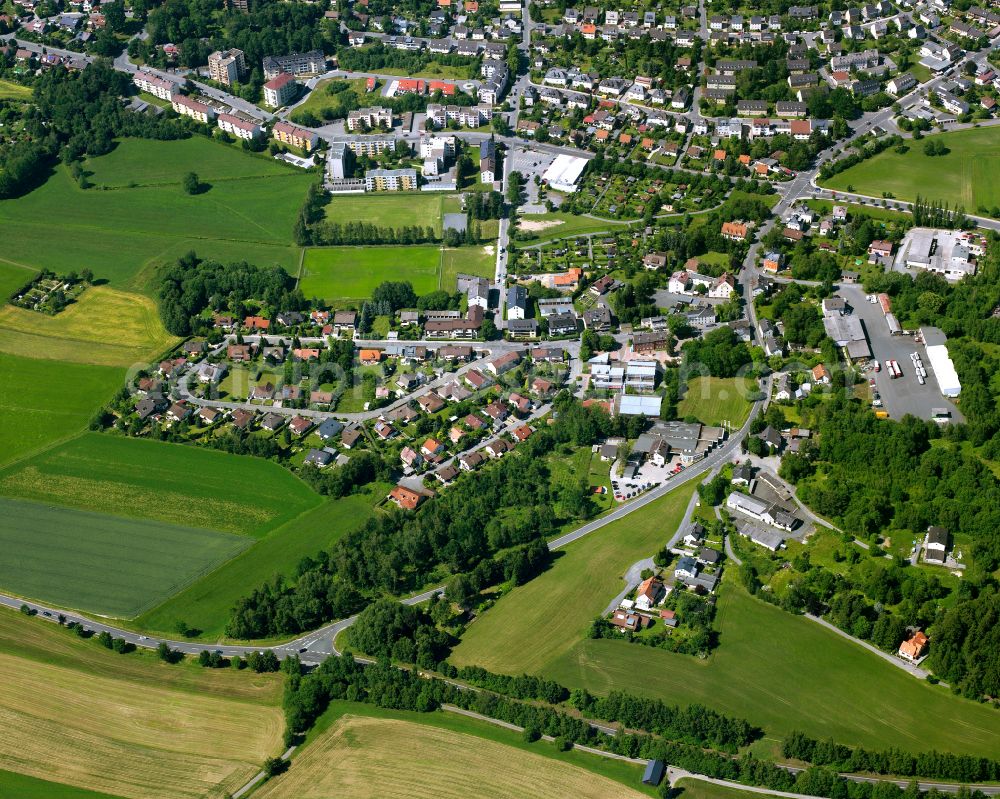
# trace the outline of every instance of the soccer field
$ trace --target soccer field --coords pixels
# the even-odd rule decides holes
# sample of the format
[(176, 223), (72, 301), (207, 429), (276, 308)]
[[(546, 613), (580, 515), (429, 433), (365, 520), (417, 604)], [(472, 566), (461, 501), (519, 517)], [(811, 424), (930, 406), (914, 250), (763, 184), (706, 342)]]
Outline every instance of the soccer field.
[(130, 618), (172, 595), (194, 580), (252, 544), (248, 537), (146, 520), (141, 521), (104, 514), (0, 498), (0, 545), (5, 555), (0, 561), (0, 586), (16, 595), (37, 598), (63, 606), (109, 616)]
[(9, 305), (0, 308), (0, 351), (29, 357), (108, 366), (130, 367), (138, 363), (148, 363), (178, 341), (164, 329), (154, 302), (143, 295), (120, 291), (106, 286), (95, 286), (86, 288), (78, 300), (56, 315), (51, 316)]
[[(82, 430), (97, 409), (113, 395), (124, 378), (124, 369), (26, 358), (0, 352), (0, 466)], [(6, 335), (0, 331), (0, 340)]]
[(299, 287), (307, 298), (318, 297), (331, 303), (360, 302), (370, 297), (374, 288), (384, 281), (409, 281), (418, 296), (436, 290), (439, 284), (441, 251), (437, 246), (383, 247), (356, 247), (310, 248), (306, 253)]
[(322, 499), (289, 471), (270, 461), (189, 446), (93, 433), (87, 433), (0, 472), (0, 494), (68, 507), (258, 537), (320, 503)]
[[(277, 173), (212, 182), (211, 175), (223, 169), (237, 169), (231, 161), (235, 156), (244, 171), (270, 171), (272, 164), (217, 144), (195, 138), (178, 142), (146, 142), (130, 144), (87, 163), (94, 176), (115, 183), (126, 180), (139, 152), (148, 155), (151, 172), (137, 168), (135, 173), (141, 181), (158, 181), (161, 185), (82, 190), (61, 165), (43, 186), (20, 198), (0, 202), (0, 226), (4, 231), (3, 259), (32, 269), (50, 268), (57, 273), (88, 268), (118, 288), (146, 290), (156, 265), (169, 262), (193, 250), (200, 256), (235, 262), (244, 260), (266, 266), (279, 264), (292, 274), (297, 267), (299, 249), (293, 246), (292, 227), (313, 176), (281, 166)], [(211, 185), (208, 191), (193, 197), (184, 193), (179, 183), (193, 161), (205, 163), (203, 179)], [(221, 148), (215, 157), (206, 156), (204, 147)], [(181, 159), (179, 164), (159, 155), (167, 152)]]
[[(1000, 205), (1000, 132), (994, 126), (927, 136), (923, 141), (907, 140), (908, 151), (902, 155), (891, 148), (820, 183), (827, 189), (847, 191), (849, 186), (856, 192), (879, 198), (887, 191), (899, 199), (913, 201), (919, 193), (926, 200), (949, 202), (952, 206), (963, 205), (966, 212), (993, 215), (993, 208)], [(924, 155), (923, 145), (928, 141), (941, 142), (949, 149), (948, 154), (936, 156)]]

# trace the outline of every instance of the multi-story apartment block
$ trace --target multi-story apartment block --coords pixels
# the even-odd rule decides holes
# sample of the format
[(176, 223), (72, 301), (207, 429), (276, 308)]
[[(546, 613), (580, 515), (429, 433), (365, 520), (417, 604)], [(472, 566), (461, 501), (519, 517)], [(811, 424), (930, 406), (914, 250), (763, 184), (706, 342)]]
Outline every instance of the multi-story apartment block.
[(387, 150), (396, 150), (396, 139), (392, 136), (364, 136), (352, 139), (347, 142), (349, 148), (353, 151), (355, 155), (364, 155), (369, 157), (376, 156)]
[(176, 95), (172, 101), (172, 107), (175, 112), (182, 115), (190, 117), (201, 123), (206, 124), (215, 118), (216, 114), (215, 110), (206, 104), (189, 97), (182, 95)]
[(413, 191), (418, 189), (417, 174), (415, 169), (409, 168), (402, 169), (376, 169), (366, 171), (365, 176), (366, 191)]
[(320, 50), (314, 50), (304, 53), (295, 53), (277, 56), (268, 56), (263, 59), (262, 64), (265, 79), (270, 80), (281, 74), (290, 74), (294, 76), (324, 73), (326, 69), (326, 58)]
[(285, 105), (295, 98), (298, 91), (298, 83), (291, 74), (282, 73), (264, 84), (263, 89), (265, 103), (275, 109)]
[(262, 129), (259, 123), (231, 114), (223, 113), (218, 116), (217, 124), (219, 128), (225, 132), (244, 140), (251, 140), (261, 135)]
[(209, 55), (208, 62), (209, 72), (211, 79), (226, 86), (230, 86), (239, 82), (247, 72), (245, 56), (242, 50), (233, 48), (225, 51), (216, 51)]
[(359, 109), (349, 112), (346, 122), (348, 131), (354, 131), (370, 129), (384, 128), (391, 129), (393, 125), (393, 113), (391, 109), (378, 106)]
[(152, 95), (160, 99), (167, 100), (172, 102), (179, 93), (179, 87), (177, 83), (140, 70), (134, 76), (134, 83), (139, 90)]
[(287, 144), (302, 150), (309, 151), (315, 148), (319, 142), (319, 136), (313, 132), (295, 126), (285, 121), (279, 121), (274, 124), (272, 131), (273, 137), (280, 142)]

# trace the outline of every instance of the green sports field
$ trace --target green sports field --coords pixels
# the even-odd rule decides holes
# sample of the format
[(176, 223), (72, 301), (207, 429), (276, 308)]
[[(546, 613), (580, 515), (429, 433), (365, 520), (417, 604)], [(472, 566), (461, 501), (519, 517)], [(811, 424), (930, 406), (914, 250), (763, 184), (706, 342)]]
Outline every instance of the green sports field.
[(368, 493), (353, 495), (324, 503), (287, 522), (235, 558), (134, 620), (137, 627), (149, 631), (171, 632), (179, 619), (202, 631), (201, 639), (215, 640), (221, 636), (233, 605), (241, 597), (276, 574), (291, 577), (300, 560), (327, 548), (344, 535), (364, 523), (374, 513), (374, 505), (383, 499), (390, 487), (376, 483)]
[(418, 296), (438, 289), (441, 251), (437, 246), (385, 247), (347, 247), (313, 248), (306, 252), (299, 286), (306, 297), (318, 297), (333, 303), (352, 301), (358, 302), (370, 297), (374, 288), (384, 281), (410, 281)]
[(27, 358), (0, 352), (0, 466), (82, 431), (96, 410), (114, 394), (124, 378), (124, 369)]
[(289, 471), (269, 461), (188, 446), (88, 432), (32, 458), (26, 459), (0, 472), (0, 494), (56, 505), (259, 537), (321, 502), (320, 497)]
[(755, 389), (755, 381), (731, 378), (696, 377), (688, 381), (687, 389), (678, 405), (678, 417), (684, 418), (690, 415), (697, 417), (703, 424), (716, 425), (727, 420), (734, 428), (739, 428), (747, 418), (752, 404), (746, 399), (746, 391)]
[(63, 606), (115, 617), (131, 617), (173, 594), (193, 580), (237, 554), (252, 543), (251, 538), (153, 521), (132, 519), (0, 497), (0, 544), (5, 556), (0, 561), (0, 586), (17, 595), (41, 599)]
[(332, 196), (325, 208), (325, 216), (328, 221), (344, 224), (348, 222), (364, 222), (387, 228), (396, 228), (415, 225), (422, 227), (431, 227), (437, 235), (441, 234), (443, 213), (454, 205), (454, 195), (437, 192), (382, 193)]
[[(906, 141), (910, 149), (903, 155), (891, 148), (821, 183), (826, 188), (846, 191), (850, 185), (855, 192), (879, 197), (886, 191), (900, 199), (913, 201), (919, 193), (924, 199), (948, 202), (953, 206), (962, 205), (968, 213), (976, 213), (981, 206), (987, 213), (1000, 204), (1000, 131), (993, 126), (928, 136), (922, 141)], [(922, 148), (925, 141), (941, 142), (950, 150), (945, 156), (926, 156)]]
[[(244, 260), (263, 265), (280, 264), (293, 274), (298, 264), (299, 250), (292, 244), (292, 227), (312, 177), (300, 171), (259, 159), (216, 143), (196, 138), (179, 142), (134, 142), (87, 163), (95, 177), (114, 183), (125, 179), (140, 155), (145, 155), (152, 171), (136, 170), (138, 178), (163, 184), (104, 190), (98, 187), (82, 190), (61, 165), (45, 184), (24, 197), (0, 202), (0, 226), (4, 231), (4, 260), (28, 268), (50, 268), (57, 273), (88, 268), (115, 287), (140, 290), (147, 289), (155, 265), (171, 261), (193, 249), (201, 256), (230, 261)], [(188, 196), (179, 186), (183, 176), (194, 161), (205, 165), (198, 170), (212, 187), (203, 194)], [(239, 162), (244, 171), (269, 174), (212, 182), (211, 176), (232, 168)]]

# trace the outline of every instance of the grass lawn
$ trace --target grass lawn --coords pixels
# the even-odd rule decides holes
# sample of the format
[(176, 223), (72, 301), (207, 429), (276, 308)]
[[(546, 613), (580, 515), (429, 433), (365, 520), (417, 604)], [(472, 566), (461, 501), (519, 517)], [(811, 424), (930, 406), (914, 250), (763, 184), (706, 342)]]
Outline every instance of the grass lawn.
[(0, 786), (6, 791), (10, 791), (9, 796), (21, 799), (121, 799), (108, 794), (52, 782), (9, 771), (0, 770)]
[(934, 749), (987, 756), (1000, 746), (1000, 730), (992, 709), (951, 695), (947, 691), (921, 681), (805, 618), (794, 616), (751, 597), (727, 579), (719, 603), (720, 648), (706, 660), (628, 644), (624, 641), (579, 639), (573, 647), (548, 663), (541, 673), (571, 687), (584, 686), (593, 691), (625, 690), (678, 703), (701, 703), (760, 725), (770, 734), (782, 736), (793, 730), (873, 748), (896, 747), (913, 752)]
[(0, 80), (0, 100), (17, 99), (25, 99), (30, 98), (32, 94), (32, 90), (28, 87), (12, 82), (4, 80)]
[[(355, 97), (362, 98), (366, 95), (366, 77), (346, 81), (342, 79), (328, 79), (319, 81), (303, 102), (297, 106), (291, 115), (291, 121), (301, 123), (301, 117), (306, 111), (323, 120), (325, 110), (330, 109), (336, 111), (341, 109), (344, 100)], [(348, 89), (332, 93), (327, 90), (346, 82), (349, 86)], [(362, 100), (362, 105), (368, 104)]]
[(964, 206), (966, 211), (974, 214), (981, 205), (988, 210), (1000, 204), (1000, 137), (994, 129), (988, 127), (927, 136), (925, 140), (943, 143), (951, 151), (941, 156), (924, 155), (923, 141), (908, 141), (909, 150), (901, 155), (892, 148), (838, 174), (823, 183), (826, 188), (845, 191), (850, 184), (856, 192), (878, 197), (884, 192), (891, 192), (896, 198), (913, 201), (918, 193), (926, 198)]
[(27, 266), (7, 262), (0, 258), (0, 301), (4, 302), (16, 292), (23, 288), (37, 274), (37, 270)]
[(382, 246), (355, 247), (310, 248), (306, 253), (299, 286), (306, 297), (319, 297), (331, 303), (360, 302), (370, 297), (374, 288), (384, 281), (410, 281), (418, 296), (438, 289), (441, 252), (437, 246)]
[(105, 286), (94, 286), (86, 289), (76, 302), (54, 317), (10, 305), (0, 308), (0, 351), (17, 355), (107, 366), (129, 367), (155, 358), (178, 341), (165, 330), (159, 317), (155, 303), (145, 296), (121, 291)]
[(86, 159), (84, 166), (90, 182), (96, 186), (121, 188), (135, 186), (180, 185), (187, 172), (196, 172), (201, 181), (211, 184), (215, 182), (240, 180), (245, 178), (302, 175), (300, 171), (265, 154), (250, 154), (200, 136), (194, 136), (188, 139), (161, 141), (141, 139), (122, 139), (111, 154)]
[[(121, 384), (125, 374), (122, 369), (25, 358), (0, 352), (0, 464), (5, 464), (79, 432), (84, 428), (99, 406), (110, 398)], [(0, 341), (5, 341), (5, 334), (0, 334)]]
[[(57, 665), (23, 656), (5, 645), (0, 656), (0, 714), (4, 719), (5, 734), (0, 745), (0, 768), (34, 777), (127, 798), (144, 799), (218, 796), (235, 790), (258, 770), (262, 760), (279, 753), (284, 722), (278, 706), (185, 690), (157, 681), (158, 670), (148, 666), (143, 676), (127, 677), (109, 667), (103, 674), (71, 664)], [(125, 663), (136, 656), (107, 653)], [(97, 648), (97, 643), (80, 641), (81, 646)], [(54, 634), (69, 635), (53, 628)]]
[(718, 785), (698, 779), (685, 778), (679, 781), (675, 787), (677, 799), (754, 799), (762, 794)]
[(435, 192), (386, 193), (382, 192), (369, 195), (348, 195), (332, 196), (325, 208), (325, 216), (328, 221), (343, 224), (349, 222), (364, 222), (387, 228), (396, 228), (414, 225), (433, 228), (436, 234), (440, 235), (442, 227), (442, 216), (445, 211), (445, 200), (452, 195)]
[(440, 280), (440, 286), (447, 291), (455, 291), (458, 273), (471, 274), (492, 279), (495, 275), (496, 263), (496, 248), (494, 244), (444, 249), (442, 256), (442, 270)]
[(683, 418), (689, 415), (697, 417), (703, 424), (718, 425), (723, 421), (728, 421), (733, 427), (738, 429), (746, 419), (752, 405), (746, 398), (746, 391), (756, 389), (753, 381), (736, 378), (718, 378), (701, 376), (689, 380), (686, 391), (678, 406), (678, 417)]
[[(538, 242), (582, 234), (609, 231), (614, 232), (628, 227), (625, 223), (611, 220), (604, 220), (561, 212), (553, 212), (541, 214), (524, 214), (519, 217), (518, 230), (537, 234)], [(537, 244), (536, 240), (522, 243), (528, 245)]]
[[(271, 175), (213, 182), (207, 176), (232, 157), (247, 159), (247, 170), (271, 169), (271, 164), (219, 144), (194, 139), (181, 142), (143, 142), (150, 164), (172, 164), (169, 159), (159, 157), (163, 147), (176, 156), (178, 144), (192, 149), (188, 164), (200, 153), (209, 171), (203, 176), (212, 188), (196, 197), (185, 194), (179, 184), (187, 168), (155, 166), (150, 178), (165, 184), (105, 190), (98, 188), (80, 189), (61, 165), (45, 184), (24, 197), (0, 202), (0, 225), (4, 230), (4, 258), (12, 263), (35, 269), (49, 268), (58, 273), (67, 270), (67, 255), (72, 253), (72, 267), (78, 271), (86, 267), (118, 288), (146, 290), (156, 265), (169, 262), (192, 250), (202, 256), (228, 261), (247, 261), (263, 265), (280, 264), (293, 274), (297, 266), (299, 249), (292, 245), (292, 227), (312, 176), (290, 168)], [(96, 175), (119, 181), (133, 163), (134, 148), (124, 148), (88, 162)], [(224, 152), (216, 161), (202, 155), (207, 144)], [(147, 180), (144, 171), (137, 171), (136, 180)]]
[(0, 472), (0, 494), (57, 505), (259, 537), (321, 502), (320, 498), (295, 476), (274, 462), (190, 446), (88, 433)]
[[(268, 782), (254, 794), (262, 799), (325, 799), (332, 796), (348, 799), (371, 797), (375, 785), (380, 795), (433, 799), (470, 796), (508, 796), (523, 799), (546, 799), (553, 796), (611, 799), (638, 799), (649, 794), (630, 786), (640, 786), (640, 766), (614, 763), (579, 752), (558, 753), (552, 743), (525, 744), (519, 734), (482, 722), (442, 712), (427, 714), (383, 710), (337, 701), (321, 722), (323, 729), (309, 740), (287, 773)], [(614, 777), (602, 775), (603, 769), (615, 773)]]
[(278, 528), (249, 549), (165, 602), (135, 620), (136, 627), (150, 631), (171, 632), (179, 619), (202, 631), (201, 638), (215, 641), (221, 637), (231, 609), (237, 600), (276, 574), (292, 577), (299, 561), (329, 547), (342, 536), (361, 525), (372, 515), (374, 505), (385, 497), (389, 487), (376, 485), (370, 492), (327, 502), (306, 512)]
[(470, 625), (451, 659), (457, 665), (476, 664), (493, 671), (538, 674), (552, 661), (567, 653), (584, 637), (590, 624), (623, 587), (621, 577), (632, 564), (651, 555), (669, 539), (682, 519), (693, 490), (687, 485), (567, 547), (547, 572), (501, 598), (498, 603)]
[(146, 520), (142, 521), (93, 512), (0, 498), (0, 544), (6, 555), (0, 563), (0, 585), (12, 593), (102, 615), (129, 618), (166, 599), (203, 574), (220, 565), (253, 543), (248, 537)]

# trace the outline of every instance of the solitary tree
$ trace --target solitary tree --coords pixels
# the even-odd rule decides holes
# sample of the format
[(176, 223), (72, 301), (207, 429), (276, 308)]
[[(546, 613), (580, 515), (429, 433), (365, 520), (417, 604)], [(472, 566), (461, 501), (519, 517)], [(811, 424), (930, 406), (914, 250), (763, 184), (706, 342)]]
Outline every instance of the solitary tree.
[(183, 179), (183, 188), (186, 193), (190, 195), (198, 194), (202, 188), (198, 175), (193, 171), (186, 174)]

